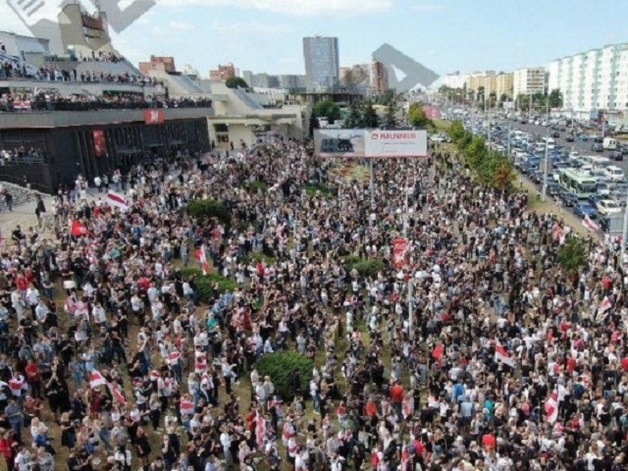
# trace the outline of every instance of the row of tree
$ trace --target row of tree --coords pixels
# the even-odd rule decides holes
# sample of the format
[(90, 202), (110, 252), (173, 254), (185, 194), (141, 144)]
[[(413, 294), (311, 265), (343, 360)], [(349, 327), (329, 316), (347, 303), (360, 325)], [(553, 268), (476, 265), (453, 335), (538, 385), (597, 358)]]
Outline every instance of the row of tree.
[(463, 158), (463, 160), (475, 174), (481, 184), (503, 191), (507, 191), (512, 189), (512, 183), (515, 178), (515, 173), (513, 165), (510, 159), (506, 156), (487, 147), (485, 140), (481, 137), (477, 136), (473, 136), (471, 132), (465, 130), (462, 122), (458, 120), (453, 122), (449, 129), (448, 133)]

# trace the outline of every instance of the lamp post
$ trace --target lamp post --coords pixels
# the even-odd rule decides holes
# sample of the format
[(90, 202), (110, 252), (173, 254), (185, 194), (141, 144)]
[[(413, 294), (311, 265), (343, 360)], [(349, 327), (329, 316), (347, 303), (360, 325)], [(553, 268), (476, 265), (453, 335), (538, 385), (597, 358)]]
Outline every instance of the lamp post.
[(543, 180), (542, 197), (542, 201), (546, 201), (547, 193), (548, 164), (549, 150), (550, 127), (549, 124), (549, 93), (547, 93), (546, 102), (546, 126), (547, 131), (546, 131), (545, 154), (544, 164), (543, 175), (544, 173)]

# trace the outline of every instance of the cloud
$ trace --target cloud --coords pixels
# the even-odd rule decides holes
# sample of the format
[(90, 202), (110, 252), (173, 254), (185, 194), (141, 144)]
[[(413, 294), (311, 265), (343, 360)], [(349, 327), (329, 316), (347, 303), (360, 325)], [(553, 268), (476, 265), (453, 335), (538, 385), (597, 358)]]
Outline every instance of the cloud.
[(212, 7), (226, 7), (250, 10), (250, 9), (288, 15), (302, 16), (332, 15), (337, 13), (348, 14), (364, 14), (384, 12), (389, 11), (394, 6), (394, 0), (160, 0), (159, 4), (171, 7), (181, 7), (189, 5), (196, 5)]
[(294, 28), (286, 24), (268, 23), (253, 21), (245, 21), (247, 22), (224, 23), (214, 23), (212, 29), (213, 32), (236, 34), (288, 34), (294, 32)]
[(188, 23), (176, 21), (170, 21), (168, 24), (168, 28), (173, 30), (182, 31), (189, 31), (194, 29), (196, 27), (193, 25)]
[(413, 4), (415, 5), (411, 5), (410, 9), (416, 12), (438, 11), (443, 9), (443, 5), (433, 4)]

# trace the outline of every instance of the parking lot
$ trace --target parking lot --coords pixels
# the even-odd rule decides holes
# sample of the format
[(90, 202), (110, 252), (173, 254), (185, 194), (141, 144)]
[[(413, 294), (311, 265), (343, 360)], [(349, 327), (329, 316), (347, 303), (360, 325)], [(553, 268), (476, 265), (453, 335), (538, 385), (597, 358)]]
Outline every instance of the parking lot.
[[(552, 118), (547, 126), (536, 124), (522, 124), (521, 119), (491, 117), (490, 147), (506, 155), (510, 147), (510, 155), (517, 170), (532, 182), (541, 195), (544, 181), (544, 170), (546, 159), (546, 139), (550, 138), (547, 153), (547, 197), (553, 199), (593, 229), (608, 230), (611, 219), (623, 218), (628, 190), (628, 147), (618, 142), (617, 148), (601, 150), (603, 140), (601, 131), (584, 130), (578, 125), (572, 128), (562, 120)], [(489, 138), (488, 118), (467, 113), (462, 117), (465, 127), (478, 135)], [(598, 147), (597, 151), (591, 148), (594, 144)], [(612, 144), (612, 140), (605, 143)]]

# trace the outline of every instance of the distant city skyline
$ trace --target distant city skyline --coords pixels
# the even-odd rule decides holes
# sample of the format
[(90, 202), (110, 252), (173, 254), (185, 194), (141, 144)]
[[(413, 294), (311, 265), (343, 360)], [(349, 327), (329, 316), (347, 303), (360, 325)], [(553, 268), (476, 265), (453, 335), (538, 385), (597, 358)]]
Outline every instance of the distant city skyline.
[[(386, 42), (443, 76), (458, 71), (465, 73), (480, 70), (512, 71), (525, 67), (546, 67), (554, 60), (607, 45), (628, 41), (625, 19), (628, 15), (628, 3), (623, 0), (606, 0), (602, 8), (596, 2), (577, 0), (567, 3), (533, 0), (512, 4), (495, 0), (476, 0), (468, 6), (457, 0), (163, 0), (120, 34), (112, 34), (114, 46), (135, 64), (148, 59), (150, 55), (175, 57), (178, 64), (189, 64), (204, 75), (221, 64), (233, 63), (239, 70), (265, 71), (270, 74), (305, 74), (302, 38), (316, 35), (338, 37), (340, 66), (368, 63), (372, 51)], [(4, 0), (0, 0), (0, 29), (25, 34), (27, 29)]]

